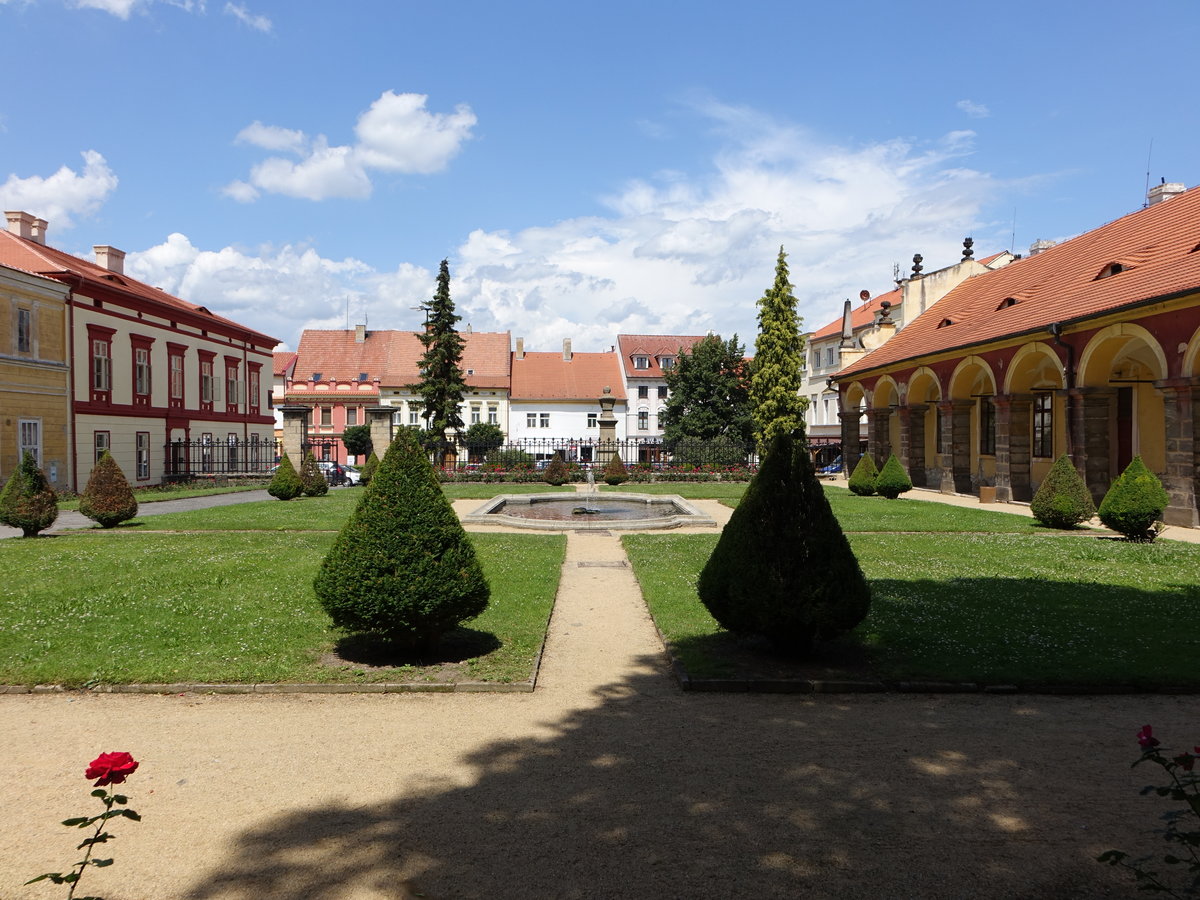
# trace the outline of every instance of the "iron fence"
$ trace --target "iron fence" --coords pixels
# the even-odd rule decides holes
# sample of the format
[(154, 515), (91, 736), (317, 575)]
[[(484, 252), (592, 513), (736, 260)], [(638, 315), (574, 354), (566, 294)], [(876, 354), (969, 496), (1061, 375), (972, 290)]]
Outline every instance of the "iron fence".
[(594, 438), (538, 438), (517, 440), (500, 444), (475, 444), (449, 442), (431, 450), (431, 458), (436, 463), (440, 457), (442, 468), (459, 469), (485, 466), (507, 469), (521, 467), (539, 467), (558, 454), (566, 463), (583, 467), (604, 465), (616, 454), (628, 466), (641, 466), (653, 468), (754, 466), (757, 461), (753, 444), (730, 441), (682, 440), (669, 445), (660, 440), (643, 438), (629, 438), (607, 441)]
[(253, 477), (269, 475), (280, 453), (279, 443), (274, 438), (248, 439), (172, 441), (165, 445), (164, 457), (165, 461), (164, 474), (167, 479), (179, 480), (201, 476), (226, 476)]

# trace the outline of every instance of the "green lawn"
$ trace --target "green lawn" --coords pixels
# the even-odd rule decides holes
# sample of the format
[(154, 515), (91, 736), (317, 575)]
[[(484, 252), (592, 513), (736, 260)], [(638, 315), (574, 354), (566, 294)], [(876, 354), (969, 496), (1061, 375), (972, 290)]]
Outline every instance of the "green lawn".
[[(160, 485), (152, 488), (136, 489), (135, 494), (139, 504), (144, 504), (162, 501), (259, 490), (265, 489), (266, 482), (256, 484), (245, 484), (222, 487), (200, 487), (196, 486)], [(60, 510), (76, 510), (79, 506), (78, 496), (70, 499), (59, 500), (58, 506)]]
[[(0, 683), (85, 685), (89, 683), (387, 681), (463, 679), (505, 681), (528, 679), (549, 618), (565, 547), (562, 535), (472, 535), (493, 590), (487, 612), (446, 638), (448, 658), (443, 665), (375, 668), (323, 659), (340, 641), (312, 591), (312, 580), (335, 535), (331, 533), (234, 533), (144, 534), (123, 530), (0, 542)], [(310, 508), (328, 510), (334, 505), (311, 501)], [(273, 510), (288, 509), (293, 505), (272, 501)]]
[[(1164, 541), (1147, 546), (1108, 539), (1097, 533), (1064, 533), (1012, 526), (1010, 515), (910, 501), (910, 515), (893, 524), (893, 533), (882, 533), (884, 520), (868, 517), (845, 491), (852, 514), (835, 501), (841, 520), (867, 526), (872, 533), (848, 533), (873, 592), (872, 611), (847, 642), (834, 646), (820, 663), (839, 676), (1029, 685), (1076, 684), (1200, 687), (1195, 661), (1200, 650), (1200, 619), (1193, 614), (1200, 599), (1200, 546)], [(657, 625), (674, 645), (688, 671), (699, 677), (776, 674), (811, 677), (811, 671), (758, 650), (752, 651), (716, 625), (696, 596), (695, 581), (718, 538), (714, 535), (630, 535), (622, 538)], [(889, 511), (902, 501), (880, 501), (872, 505)]]

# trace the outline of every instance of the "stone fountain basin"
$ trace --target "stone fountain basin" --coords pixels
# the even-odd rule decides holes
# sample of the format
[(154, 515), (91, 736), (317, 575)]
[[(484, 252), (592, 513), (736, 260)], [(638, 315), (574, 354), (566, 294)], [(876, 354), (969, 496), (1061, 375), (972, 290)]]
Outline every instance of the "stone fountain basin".
[[(462, 519), (464, 524), (487, 525), (502, 525), (526, 529), (559, 531), (566, 530), (641, 530), (673, 528), (683, 526), (716, 526), (715, 520), (678, 495), (659, 495), (614, 492), (598, 493), (561, 492), (563, 493), (507, 494), (494, 497)], [(589, 509), (589, 513), (576, 513), (580, 509)]]

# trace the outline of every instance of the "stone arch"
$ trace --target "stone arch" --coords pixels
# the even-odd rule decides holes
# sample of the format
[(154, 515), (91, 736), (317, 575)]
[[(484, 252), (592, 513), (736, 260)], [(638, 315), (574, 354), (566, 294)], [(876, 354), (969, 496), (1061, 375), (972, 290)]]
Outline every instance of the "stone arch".
[(968, 399), (982, 393), (996, 394), (996, 380), (990, 365), (980, 357), (972, 355), (961, 360), (949, 378), (949, 399)]
[(1181, 364), (1181, 377), (1195, 377), (1200, 375), (1200, 327), (1198, 327), (1190, 339)]
[(978, 356), (968, 356), (960, 361), (950, 376), (948, 389), (951, 411), (949, 457), (955, 492), (971, 493), (976, 486), (986, 480), (994, 485), (996, 424), (994, 398), (997, 392), (995, 375), (989, 363)]
[(1046, 342), (1035, 341), (1021, 346), (1014, 355), (1009, 365), (1005, 378), (1004, 394), (1027, 393), (1036, 390), (1055, 390), (1065, 387), (1065, 370), (1058, 356)]
[(900, 389), (898, 384), (892, 376), (884, 375), (877, 380), (874, 388), (871, 406), (877, 409), (898, 405), (900, 397)]
[(908, 386), (907, 395), (909, 403), (934, 403), (940, 401), (942, 396), (942, 386), (936, 373), (928, 367), (922, 366), (914, 371), (908, 380)]
[(941, 411), (939, 405), (944, 395), (940, 379), (931, 368), (923, 366), (915, 370), (908, 379), (906, 395), (908, 404), (907, 441), (901, 441), (906, 451), (902, 460), (915, 486), (925, 487), (941, 487), (941, 465), (939, 457)]
[(1067, 447), (1067, 423), (1066, 370), (1052, 346), (1045, 341), (1030, 341), (1017, 350), (1008, 366), (1005, 381), (1005, 392), (1008, 405), (998, 440), (1002, 443), (1006, 461), (997, 460), (998, 469), (1006, 468), (1011, 498), (1028, 502), (1049, 471), (1054, 460)]
[(1078, 367), (1077, 384), (1081, 387), (1107, 387), (1114, 377), (1145, 378), (1153, 381), (1168, 378), (1169, 368), (1166, 356), (1157, 339), (1145, 327), (1127, 322), (1114, 324), (1099, 331), (1090, 340), (1080, 356)]

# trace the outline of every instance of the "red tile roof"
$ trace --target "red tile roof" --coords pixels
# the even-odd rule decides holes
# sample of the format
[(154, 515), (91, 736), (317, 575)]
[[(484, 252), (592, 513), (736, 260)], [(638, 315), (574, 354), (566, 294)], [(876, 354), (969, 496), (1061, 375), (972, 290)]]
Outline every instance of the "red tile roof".
[[(898, 307), (902, 298), (902, 292), (899, 287), (884, 294), (879, 295), (856, 307), (852, 307), (851, 315), (852, 329), (856, 330), (868, 326), (873, 322), (883, 300), (887, 300), (894, 308)], [(809, 340), (818, 340), (841, 334), (842, 326), (842, 317), (840, 316), (811, 335)]]
[(514, 359), (512, 363), (512, 386), (510, 397), (514, 400), (584, 400), (593, 402), (601, 396), (605, 387), (610, 387), (613, 399), (626, 400), (617, 354), (612, 352), (576, 352), (568, 362), (561, 353), (545, 352), (527, 352), (522, 359)]
[(171, 310), (194, 318), (207, 327), (222, 326), (223, 330), (233, 329), (247, 336), (257, 344), (272, 347), (279, 343), (277, 339), (255, 331), (226, 318), (212, 313), (206, 308), (183, 300), (124, 274), (115, 273), (95, 263), (17, 235), (0, 227), (0, 263), (63, 281), (82, 279), (81, 291), (86, 294), (90, 288), (99, 288), (165, 307), (164, 315), (169, 315)]
[[(663, 356), (677, 358), (682, 350), (690, 350), (694, 344), (703, 339), (704, 336), (669, 335), (627, 335), (618, 335), (618, 350), (622, 360), (626, 376), (639, 378), (664, 377), (663, 372), (657, 360)], [(635, 356), (646, 356), (649, 361), (649, 368), (635, 370), (633, 362)]]
[(297, 359), (297, 355), (295, 351), (277, 351), (273, 353), (273, 373), (277, 376), (284, 376), (289, 374), (289, 370), (293, 362)]
[[(419, 381), (419, 360), (425, 351), (416, 332), (390, 330), (368, 331), (365, 341), (357, 342), (355, 330), (310, 330), (303, 331), (299, 344), (293, 378), (304, 380), (319, 372), (324, 379), (355, 379), (364, 372), (370, 381), (378, 377), (384, 386), (401, 387)], [(497, 333), (475, 332), (460, 334), (464, 342), (462, 366), (467, 384), (473, 388), (506, 388), (509, 382), (509, 332)]]
[[(838, 375), (838, 379), (939, 352), (977, 345), (1020, 334), (1045, 331), (1051, 323), (1083, 320), (1142, 302), (1200, 290), (1200, 187), (1130, 214), (1029, 257), (965, 280), (886, 342)], [(1127, 267), (1116, 274), (1101, 276), (1115, 262)]]

